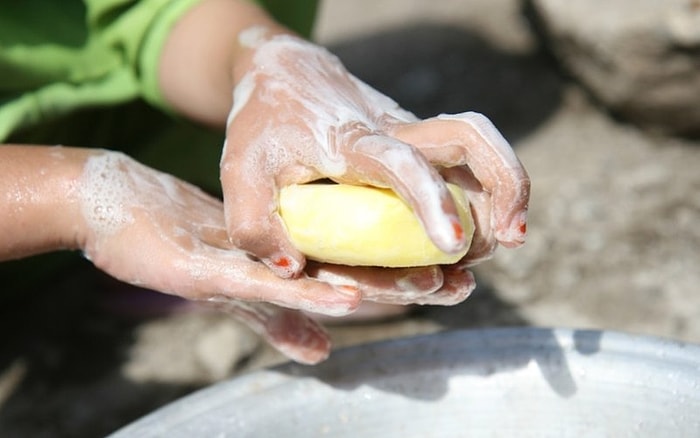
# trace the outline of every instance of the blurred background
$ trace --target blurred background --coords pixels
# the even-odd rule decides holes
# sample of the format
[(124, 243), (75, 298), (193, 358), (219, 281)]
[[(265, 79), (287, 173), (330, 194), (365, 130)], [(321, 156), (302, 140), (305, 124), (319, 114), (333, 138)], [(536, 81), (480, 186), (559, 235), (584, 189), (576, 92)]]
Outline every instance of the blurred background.
[[(529, 172), (533, 183), (528, 242), (518, 250), (498, 250), (495, 257), (474, 269), (479, 286), (472, 296), (460, 306), (416, 308), (409, 316), (391, 320), (330, 326), (336, 347), (383, 339), (457, 328), (518, 325), (609, 329), (700, 343), (700, 163), (700, 2), (693, 0), (357, 0), (323, 0), (314, 38), (339, 56), (350, 71), (421, 117), (474, 110), (488, 115), (511, 143)], [(191, 308), (156, 294), (134, 290), (104, 277), (86, 262), (51, 279), (51, 285), (28, 299), (31, 305), (2, 308), (0, 366), (0, 436), (99, 437), (193, 390), (245, 372), (284, 362), (283, 358), (230, 317)]]

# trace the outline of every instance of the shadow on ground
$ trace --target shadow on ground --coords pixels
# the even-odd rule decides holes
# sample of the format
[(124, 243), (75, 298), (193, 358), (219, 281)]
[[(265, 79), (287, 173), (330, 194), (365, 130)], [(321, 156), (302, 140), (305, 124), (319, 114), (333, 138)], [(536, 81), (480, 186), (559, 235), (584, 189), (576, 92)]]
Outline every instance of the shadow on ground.
[(417, 316), (436, 322), (447, 329), (481, 328), (490, 327), (521, 326), (529, 325), (528, 321), (518, 311), (516, 307), (500, 299), (491, 287), (477, 277), (477, 287), (469, 298), (459, 305), (446, 307), (438, 306), (427, 306), (417, 311)]

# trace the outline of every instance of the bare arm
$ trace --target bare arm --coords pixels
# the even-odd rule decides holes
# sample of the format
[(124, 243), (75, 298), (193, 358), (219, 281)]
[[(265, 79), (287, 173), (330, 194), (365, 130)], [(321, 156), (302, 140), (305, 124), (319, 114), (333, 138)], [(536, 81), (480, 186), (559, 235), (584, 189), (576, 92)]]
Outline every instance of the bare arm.
[(80, 245), (82, 224), (77, 196), (77, 182), (81, 174), (84, 162), (92, 152), (86, 149), (8, 145), (0, 145), (0, 186), (3, 192), (0, 201), (0, 260), (7, 260), (62, 249), (77, 249)]
[(256, 5), (247, 0), (204, 0), (184, 15), (173, 28), (164, 46), (159, 65), (159, 78), (161, 89), (167, 102), (179, 113), (206, 124), (223, 128), (232, 105), (232, 92), (237, 82), (249, 66), (251, 53), (251, 49), (240, 44), (239, 36), (243, 30), (259, 27), (267, 29), (268, 34), (282, 34), (290, 32), (272, 19)]

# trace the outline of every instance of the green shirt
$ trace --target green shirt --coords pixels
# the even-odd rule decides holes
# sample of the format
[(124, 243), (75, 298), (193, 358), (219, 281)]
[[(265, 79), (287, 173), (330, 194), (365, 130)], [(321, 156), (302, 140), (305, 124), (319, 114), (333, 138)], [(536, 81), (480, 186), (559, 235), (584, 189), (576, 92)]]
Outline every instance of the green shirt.
[[(224, 133), (211, 131), (168, 115), (157, 84), (157, 62), (163, 44), (172, 25), (198, 0), (20, 0), (5, 3), (0, 9), (0, 141), (110, 148), (125, 151), (143, 163), (183, 178), (215, 193), (219, 190), (218, 165)], [(51, 276), (65, 271), (66, 264), (75, 262), (74, 254), (56, 253), (0, 264), (0, 279), (3, 291), (0, 301), (32, 298), (19, 292), (51, 281)], [(318, 0), (258, 0), (278, 21), (305, 36), (309, 36)]]
[[(161, 49), (171, 27), (179, 17), (200, 0), (23, 0), (9, 3), (0, 8), (0, 143), (19, 129), (39, 125), (43, 122), (81, 108), (119, 104), (141, 97), (156, 107), (165, 107), (157, 82), (157, 63)], [(318, 0), (258, 0), (277, 20), (306, 36), (310, 33)]]

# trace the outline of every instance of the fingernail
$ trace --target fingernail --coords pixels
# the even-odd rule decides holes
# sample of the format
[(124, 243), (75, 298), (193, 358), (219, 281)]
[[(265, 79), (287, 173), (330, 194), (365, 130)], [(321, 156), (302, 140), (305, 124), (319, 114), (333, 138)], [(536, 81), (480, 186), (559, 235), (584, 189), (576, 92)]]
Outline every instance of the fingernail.
[(496, 235), (497, 240), (506, 247), (515, 247), (523, 244), (524, 243), (527, 230), (527, 211), (524, 210), (514, 216), (508, 228), (500, 230), (497, 230)]
[(442, 251), (449, 253), (455, 253), (459, 251), (464, 247), (465, 241), (465, 230), (459, 218), (453, 215), (446, 216), (447, 222), (445, 226), (440, 228), (439, 235), (435, 237), (439, 240), (432, 240)]
[(452, 225), (455, 238), (458, 241), (462, 241), (464, 238), (464, 229), (461, 223), (458, 219), (453, 218), (452, 221)]
[(397, 287), (404, 292), (425, 292), (429, 293), (438, 289), (442, 286), (443, 280), (442, 270), (439, 268), (434, 268), (429, 270), (422, 270), (417, 273), (413, 273), (399, 279), (396, 282)]
[(300, 264), (294, 259), (285, 255), (279, 255), (273, 256), (269, 259), (270, 266), (277, 274), (283, 278), (291, 278), (295, 276), (300, 269)]
[(527, 224), (525, 223), (521, 223), (519, 230), (522, 234), (526, 234), (527, 230)]
[(285, 269), (290, 267), (291, 263), (291, 261), (286, 257), (281, 257), (274, 260), (273, 261), (274, 265), (278, 267)]
[(522, 240), (527, 232), (527, 212), (528, 211), (524, 210), (517, 214), (511, 223), (511, 229), (516, 230), (520, 235)]
[[(353, 312), (360, 304), (362, 297), (358, 288), (350, 285), (339, 285), (332, 288), (338, 295), (329, 295), (326, 298), (318, 297), (307, 303), (304, 310), (320, 314), (332, 316), (343, 316)], [(344, 297), (340, 299), (339, 295)]]
[(337, 285), (339, 286), (335, 286), (336, 291), (340, 293), (342, 295), (349, 297), (353, 297), (353, 298), (357, 296), (359, 292), (359, 288), (355, 286), (349, 285)]

